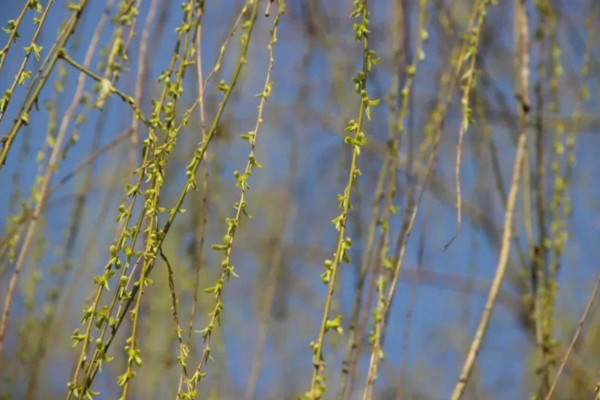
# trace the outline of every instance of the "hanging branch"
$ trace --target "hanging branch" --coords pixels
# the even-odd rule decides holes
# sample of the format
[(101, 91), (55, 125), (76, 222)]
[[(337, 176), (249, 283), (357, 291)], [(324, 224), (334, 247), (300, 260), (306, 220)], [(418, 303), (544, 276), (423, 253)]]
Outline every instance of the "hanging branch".
[(401, 141), (406, 133), (405, 122), (409, 109), (409, 101), (415, 76), (417, 71), (418, 64), (425, 59), (424, 42), (430, 37), (426, 28), (429, 0), (421, 0), (415, 53), (411, 62), (406, 68), (406, 79), (400, 94), (400, 108), (397, 118), (397, 123), (391, 138), (391, 156), (388, 186), (386, 196), (386, 203), (382, 225), (383, 233), (379, 248), (378, 276), (374, 282), (378, 294), (377, 305), (373, 313), (374, 328), (370, 338), (372, 345), (370, 360), (363, 396), (364, 400), (371, 399), (373, 395), (373, 388), (377, 375), (378, 364), (383, 355), (383, 350), (382, 346), (384, 330), (384, 320), (390, 304), (386, 296), (385, 289), (387, 285), (386, 276), (394, 271), (393, 262), (388, 256), (389, 244), (389, 230), (390, 218), (397, 211), (392, 202), (395, 192), (396, 172), (398, 168), (398, 160)]
[(457, 216), (455, 233), (444, 247), (446, 250), (458, 236), (462, 223), (462, 203), (461, 180), (460, 172), (461, 172), (462, 155), (463, 139), (471, 121), (472, 108), (470, 104), (470, 99), (471, 91), (474, 87), (476, 82), (476, 72), (475, 67), (481, 33), (487, 14), (487, 7), (493, 3), (493, 0), (488, 0), (479, 2), (478, 17), (477, 24), (468, 34), (466, 51), (464, 54), (463, 62), (469, 62), (469, 65), (461, 79), (463, 81), (461, 103), (462, 117), (458, 135), (458, 140), (456, 148), (455, 175), (456, 203)]
[[(135, 183), (128, 187), (127, 196), (130, 200), (128, 206), (122, 203), (119, 207), (120, 215), (117, 221), (122, 221), (122, 228), (114, 244), (109, 247), (110, 259), (105, 266), (103, 274), (94, 279), (97, 286), (91, 306), (84, 308), (83, 323), (86, 324), (85, 333), (74, 332), (73, 339), (75, 344), (84, 342), (72, 377), (68, 385), (67, 400), (73, 395), (78, 397), (92, 392), (89, 388), (102, 362), (111, 360), (106, 353), (122, 320), (121, 309), (127, 310), (137, 292), (137, 288), (131, 293), (127, 292), (127, 287), (141, 259), (141, 252), (134, 251), (142, 224), (146, 218), (151, 221), (159, 211), (157, 203), (162, 181), (160, 168), (174, 145), (174, 140), (181, 127), (173, 126), (173, 102), (169, 108), (165, 105), (167, 98), (177, 98), (182, 84), (185, 60), (189, 59), (191, 44), (185, 38), (191, 36), (192, 26), (191, 22), (194, 9), (191, 0), (184, 9), (184, 16), (182, 24), (177, 30), (178, 36), (168, 69), (163, 74), (160, 80), (164, 80), (175, 71), (176, 61), (182, 51), (182, 60), (173, 83), (164, 85), (159, 100), (154, 103), (154, 109), (151, 120), (144, 119), (133, 99), (115, 90), (114, 86), (106, 84), (106, 91), (116, 93), (135, 109), (137, 115), (149, 128), (149, 137), (144, 141), (143, 168), (137, 169), (138, 177)], [(154, 185), (144, 192), (146, 199), (142, 210), (134, 226), (129, 226), (135, 204), (141, 191), (142, 183), (144, 176)], [(108, 281), (121, 269), (118, 286), (108, 304), (99, 313), (98, 308), (103, 291), (108, 288)], [(101, 331), (96, 341), (96, 347), (86, 369), (84, 362), (87, 358), (88, 345), (91, 340), (93, 322)], [(155, 133), (157, 129), (171, 129), (170, 136), (166, 135), (165, 142), (160, 147)], [(85, 369), (86, 376), (81, 387), (78, 383), (79, 373)], [(159, 116), (163, 108), (167, 116), (167, 123), (160, 122)], [(104, 338), (110, 325), (111, 331), (110, 339), (104, 344)], [(116, 318), (111, 315), (119, 299), (119, 308)], [(104, 83), (109, 81), (94, 74), (88, 74)], [(131, 260), (135, 256), (139, 258), (130, 272)], [(119, 254), (122, 250), (125, 255), (125, 265), (122, 264)], [(189, 109), (181, 124), (185, 125), (190, 112)], [(151, 235), (153, 230), (149, 229), (147, 235)], [(72, 59), (69, 64), (76, 66)], [(127, 383), (120, 378), (122, 384)]]
[[(60, 161), (62, 143), (66, 136), (68, 126), (83, 95), (83, 91), (85, 83), (85, 75), (81, 72), (78, 78), (76, 90), (70, 105), (64, 116), (58, 133), (53, 143), (51, 155), (47, 164), (46, 171), (43, 175), (40, 187), (35, 195), (36, 201), (34, 209), (25, 234), (8, 288), (5, 298), (4, 305), (0, 322), (0, 367), (1, 365), (1, 358), (8, 317), (11, 307), (13, 295), (20, 274), (26, 258), (29, 254), (29, 248), (47, 197), (50, 181)], [(86, 64), (89, 64), (96, 48), (97, 40), (102, 31), (103, 24), (98, 24), (97, 30), (90, 46), (85, 56)], [(3, 151), (8, 149), (6, 146)], [(0, 161), (1, 168), (2, 161)]]
[(502, 240), (497, 268), (476, 333), (468, 351), (460, 376), (451, 395), (451, 400), (458, 400), (462, 397), (472, 371), (475, 360), (479, 352), (482, 342), (487, 330), (495, 302), (508, 265), (513, 224), (513, 215), (517, 198), (522, 165), (525, 152), (529, 113), (530, 109), (529, 96), (529, 82), (530, 76), (528, 19), (525, 7), (525, 0), (516, 0), (516, 16), (515, 20), (516, 28), (515, 39), (516, 45), (515, 60), (517, 85), (519, 122), (519, 135), (514, 159), (511, 183), (506, 208), (504, 220)]
[[(31, 71), (26, 71), (25, 68), (32, 52), (38, 61), (39, 61), (43, 47), (36, 42), (39, 36), (50, 9), (55, 0), (50, 0), (43, 11), (40, 3), (37, 1), (29, 2), (25, 8), (35, 8), (38, 14), (42, 15), (38, 17), (34, 17), (34, 21), (37, 26), (32, 38), (29, 46), (25, 47), (25, 55), (17, 72), (10, 88), (5, 91), (0, 101), (0, 123), (3, 117), (17, 86), (23, 86), (27, 80), (31, 78)], [(11, 37), (5, 48), (5, 51), (0, 51), (0, 75), (8, 47), (10, 43), (17, 31), (20, 20), (11, 25)]]
[(336, 248), (333, 259), (325, 261), (325, 271), (321, 276), (323, 283), (328, 285), (322, 318), (317, 339), (309, 344), (313, 354), (313, 372), (311, 381), (310, 390), (303, 395), (304, 400), (320, 400), (326, 389), (323, 350), (325, 333), (332, 330), (342, 333), (341, 320), (341, 314), (330, 320), (330, 309), (339, 265), (342, 261), (349, 262), (347, 252), (351, 246), (351, 239), (345, 236), (347, 217), (351, 206), (350, 198), (356, 179), (360, 174), (357, 164), (361, 146), (366, 143), (366, 137), (363, 131), (364, 115), (369, 119), (371, 107), (377, 105), (380, 101), (370, 99), (366, 89), (367, 78), (368, 74), (379, 61), (374, 50), (369, 49), (368, 37), (370, 32), (366, 0), (355, 0), (351, 18), (361, 18), (361, 22), (355, 22), (353, 26), (356, 40), (363, 42), (363, 68), (353, 80), (355, 84), (355, 90), (360, 96), (360, 102), (357, 119), (349, 121), (345, 130), (355, 135), (345, 137), (345, 143), (353, 147), (347, 184), (342, 195), (338, 195), (339, 206), (342, 212), (332, 221), (338, 233)]
[[(226, 218), (227, 230), (223, 238), (223, 243), (212, 246), (213, 250), (223, 252), (221, 263), (222, 270), (215, 285), (206, 289), (205, 292), (214, 295), (215, 299), (214, 307), (209, 314), (209, 322), (200, 332), (203, 338), (204, 344), (200, 360), (190, 381), (190, 387), (186, 393), (179, 392), (178, 396), (185, 399), (194, 399), (197, 395), (197, 386), (206, 375), (203, 368), (211, 357), (210, 343), (214, 330), (221, 322), (221, 316), (224, 308), (223, 297), (225, 285), (232, 275), (236, 276), (231, 259), (236, 233), (242, 220), (242, 216), (250, 217), (247, 210), (246, 193), (250, 188), (248, 181), (254, 168), (260, 168), (261, 166), (256, 159), (255, 152), (256, 141), (263, 121), (263, 114), (266, 102), (271, 94), (273, 83), (271, 79), (274, 63), (274, 46), (277, 42), (277, 32), (280, 19), (285, 11), (285, 1), (279, 1), (278, 12), (274, 18), (271, 32), (271, 36), (268, 46), (269, 58), (265, 81), (262, 92), (256, 95), (260, 100), (254, 129), (247, 134), (240, 135), (242, 139), (248, 141), (250, 150), (243, 174), (237, 171), (233, 172), (237, 180), (237, 185), (240, 189), (240, 195), (238, 201), (234, 204), (235, 214), (233, 218)], [(258, 1), (256, 0), (252, 10), (252, 24), (256, 19)]]
[[(29, 114), (34, 105), (37, 101), (39, 96), (56, 64), (61, 53), (64, 49), (67, 42), (73, 33), (80, 20), (81, 15), (87, 4), (87, 0), (81, 0), (79, 4), (73, 4), (68, 8), (72, 11), (72, 15), (58, 35), (56, 41), (43, 62), (38, 73), (40, 76), (39, 81), (35, 86), (36, 80), (34, 79), (27, 92), (26, 97), (17, 114), (18, 116), (13, 123), (8, 132), (8, 134), (0, 139), (3, 146), (0, 152), (0, 171), (4, 165), (10, 149), (21, 127), (29, 124)], [(2, 341), (0, 332), (0, 343)]]

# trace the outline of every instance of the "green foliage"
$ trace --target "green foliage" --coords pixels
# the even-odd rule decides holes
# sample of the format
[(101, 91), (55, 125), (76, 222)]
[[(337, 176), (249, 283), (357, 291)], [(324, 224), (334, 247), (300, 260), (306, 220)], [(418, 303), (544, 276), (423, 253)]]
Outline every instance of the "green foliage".
[[(598, 6), (591, 0), (570, 9), (546, 0), (479, 1), (336, 1), (247, 0), (230, 4), (200, 0), (164, 1), (109, 0), (105, 2), (28, 0), (4, 16), (0, 41), (0, 189), (5, 226), (0, 237), (0, 398), (61, 398), (68, 399), (137, 398), (221, 399), (285, 398), (350, 400), (362, 392), (362, 399), (446, 397), (446, 382), (456, 382), (451, 399), (531, 395), (537, 399), (593, 397), (597, 376), (595, 330), (581, 338), (598, 286), (594, 288), (580, 319), (580, 295), (569, 299), (574, 267), (593, 256), (577, 228), (593, 218), (595, 196), (586, 174), (597, 165), (579, 151), (581, 142), (594, 151), (594, 138), (579, 139), (595, 126)], [(513, 373), (476, 362), (480, 351), (496, 352), (483, 339), (508, 340), (489, 322), (499, 303), (518, 321), (509, 328), (529, 341), (523, 346), (502, 345), (502, 354), (526, 369), (522, 384), (499, 388), (485, 386), (489, 376), (500, 379)], [(429, 285), (458, 288), (460, 306), (452, 293), (435, 292), (435, 310), (424, 316), (416, 288)], [(435, 361), (468, 349), (458, 380), (456, 365)], [(470, 305), (471, 293), (487, 294), (484, 310)], [(483, 265), (481, 277), (465, 276), (464, 264)], [(448, 220), (456, 215), (456, 227), (445, 247)], [(418, 326), (418, 341), (410, 341), (411, 325)], [(472, 318), (480, 321), (472, 339)]]

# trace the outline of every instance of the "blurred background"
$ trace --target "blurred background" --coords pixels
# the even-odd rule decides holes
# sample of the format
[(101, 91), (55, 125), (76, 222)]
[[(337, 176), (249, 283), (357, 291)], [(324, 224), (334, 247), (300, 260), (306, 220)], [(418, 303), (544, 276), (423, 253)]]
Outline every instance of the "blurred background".
[[(0, 397), (8, 399), (56, 399), (65, 397), (83, 344), (73, 345), (73, 331), (85, 332), (81, 310), (93, 303), (98, 280), (112, 256), (109, 250), (123, 228), (119, 208), (144, 165), (143, 141), (149, 137), (147, 126), (135, 117), (135, 107), (149, 120), (166, 82), (158, 79), (180, 52), (190, 48), (190, 63), (178, 79), (176, 70), (169, 81), (180, 83), (178, 96), (166, 95), (173, 109), (163, 109), (160, 118), (171, 115), (180, 126), (174, 139), (165, 136), (170, 128), (160, 127), (155, 135), (172, 147), (163, 165), (157, 224), (163, 226), (187, 181), (186, 170), (207, 130), (218, 116), (224, 89), (235, 75), (253, 1), (192, 2), (193, 35), (175, 45), (187, 11), (180, 3), (162, 0), (65, 2), (0, 0), (1, 46), (9, 42), (16, 23), (18, 35), (0, 60), (0, 94), (5, 93), (0, 137), (16, 132), (0, 172), (0, 305), (11, 296), (0, 366)], [(368, 139), (357, 160), (361, 173), (352, 192), (346, 235), (352, 239), (349, 264), (340, 264), (329, 315), (342, 315), (343, 335), (328, 331), (324, 344), (328, 398), (337, 398), (357, 292), (362, 299), (360, 315), (366, 319), (350, 398), (362, 398), (371, 352), (370, 333), (377, 293), (373, 290), (382, 261), (368, 245), (371, 225), (375, 250), (388, 225), (390, 261), (395, 261), (400, 237), (405, 234), (405, 211), (418, 207), (385, 330), (384, 357), (380, 362), (373, 399), (447, 399), (456, 382), (482, 312), (497, 265), (519, 127), (514, 2), (370, 0), (368, 45), (381, 59), (366, 78), (369, 97), (380, 101), (362, 127)], [(308, 344), (317, 337), (327, 290), (321, 279), (324, 261), (335, 252), (338, 234), (331, 222), (339, 213), (337, 196), (346, 188), (353, 147), (344, 144), (346, 122), (357, 117), (360, 101), (352, 79), (362, 67), (363, 47), (354, 37), (351, 1), (288, 0), (277, 31), (270, 96), (266, 102), (254, 152), (262, 168), (253, 169), (245, 199), (250, 218), (242, 217), (230, 252), (236, 275), (224, 284), (222, 323), (211, 335), (211, 357), (197, 395), (204, 399), (293, 399), (310, 389), (313, 354)], [(596, 112), (599, 89), (598, 4), (592, 0), (524, 1), (529, 30), (530, 78), (526, 160), (520, 181), (507, 272), (464, 399), (542, 399), (544, 374), (554, 378), (600, 271), (599, 119)], [(240, 136), (254, 130), (268, 67), (271, 30), (280, 5), (261, 0), (243, 67), (197, 172), (198, 190), (189, 192), (165, 239), (139, 306), (137, 342), (143, 362), (128, 385), (130, 399), (162, 399), (176, 397), (181, 371), (167, 264), (172, 268), (184, 341), (193, 307), (189, 367), (198, 364), (204, 344), (200, 330), (207, 325), (216, 300), (202, 289), (214, 286), (221, 275), (221, 253), (210, 248), (223, 240), (241, 193), (234, 171), (245, 171), (250, 147)], [(462, 224), (457, 232), (455, 167), (457, 146), (464, 109), (461, 104), (469, 61), (463, 66), (444, 122), (435, 166), (419, 202), (417, 196), (431, 149), (435, 112), (446, 94), (462, 47), (473, 33), (472, 15), (488, 10), (474, 49), (474, 83), (469, 92), (470, 123), (464, 135), (461, 166)], [(592, 399), (600, 368), (600, 315), (593, 306), (556, 389), (555, 399)], [(133, 322), (127, 317), (115, 334), (105, 362), (91, 385), (100, 400), (120, 397), (117, 379), (128, 367), (125, 347)], [(393, 203), (399, 210), (386, 221), (378, 182), (386, 169), (391, 139), (400, 134)], [(400, 92), (412, 75), (405, 71), (419, 58), (403, 119)], [(98, 82), (56, 54), (64, 38), (63, 53), (104, 80)], [(119, 281), (116, 275), (97, 304), (108, 305)], [(204, 81), (213, 70), (199, 106), (198, 54)], [(107, 81), (135, 103), (134, 107), (101, 86)], [(137, 200), (128, 226), (136, 226), (144, 200)], [(360, 287), (362, 263), (368, 268)], [(400, 119), (406, 132), (397, 133)], [(145, 246), (142, 238), (132, 250)]]

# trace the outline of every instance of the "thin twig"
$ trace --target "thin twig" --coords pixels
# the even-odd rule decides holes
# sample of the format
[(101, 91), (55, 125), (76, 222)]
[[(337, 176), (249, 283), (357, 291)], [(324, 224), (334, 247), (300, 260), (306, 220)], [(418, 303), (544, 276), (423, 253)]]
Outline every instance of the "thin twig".
[(584, 324), (593, 305), (595, 298), (600, 287), (600, 274), (596, 277), (596, 282), (589, 297), (583, 313), (580, 318), (570, 343), (561, 361), (555, 377), (545, 398), (545, 400), (549, 400), (551, 399), (556, 387), (562, 373), (582, 331)]

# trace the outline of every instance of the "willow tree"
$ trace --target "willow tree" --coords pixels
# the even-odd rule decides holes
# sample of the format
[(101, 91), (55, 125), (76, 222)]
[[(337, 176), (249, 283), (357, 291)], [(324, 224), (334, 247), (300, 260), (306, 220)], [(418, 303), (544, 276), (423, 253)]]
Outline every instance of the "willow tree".
[(0, 398), (127, 399), (347, 399), (510, 398), (556, 399), (597, 397), (600, 348), (594, 303), (600, 280), (597, 274), (598, 167), (595, 106), (599, 72), (597, 37), (600, 12), (597, 1), (512, 0), (327, 1), (261, 0), (224, 1), (96, 0), (4, 0), (1, 17), (0, 66)]

